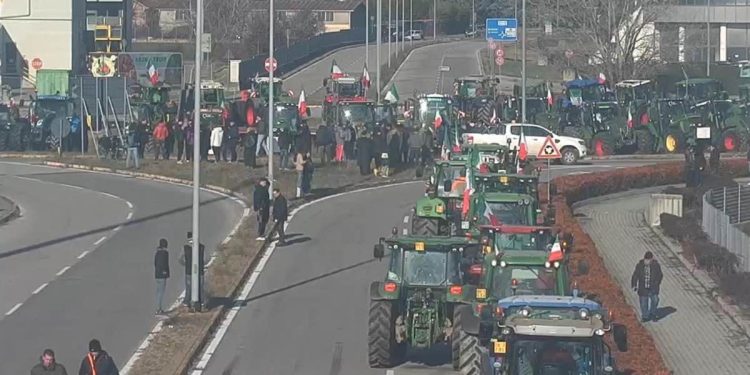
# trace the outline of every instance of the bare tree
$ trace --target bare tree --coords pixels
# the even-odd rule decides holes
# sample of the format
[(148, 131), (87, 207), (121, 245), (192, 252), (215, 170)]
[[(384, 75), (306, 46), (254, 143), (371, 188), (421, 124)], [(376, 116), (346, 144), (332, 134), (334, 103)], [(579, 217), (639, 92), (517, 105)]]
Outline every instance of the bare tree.
[(623, 79), (638, 78), (652, 74), (658, 59), (658, 36), (654, 24), (659, 13), (664, 11), (666, 6), (673, 4), (673, 0), (531, 0), (532, 5), (539, 16), (539, 21), (557, 21), (557, 34), (564, 30), (567, 35), (566, 44), (547, 51), (557, 57), (550, 60), (560, 62), (565, 60), (560, 57), (565, 49), (571, 49), (578, 58), (569, 61), (570, 66), (582, 72), (592, 74), (604, 73), (610, 81), (616, 82)]

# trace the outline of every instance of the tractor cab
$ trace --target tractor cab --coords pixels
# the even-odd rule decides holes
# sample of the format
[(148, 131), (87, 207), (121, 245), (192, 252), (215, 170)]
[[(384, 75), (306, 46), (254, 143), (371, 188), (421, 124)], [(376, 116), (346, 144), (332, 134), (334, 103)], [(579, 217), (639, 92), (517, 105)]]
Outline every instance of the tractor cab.
[(346, 75), (347, 76), (332, 78), (324, 78), (323, 85), (326, 89), (326, 93), (327, 95), (326, 100), (332, 102), (338, 99), (338, 100), (349, 99), (363, 96), (363, 87), (360, 81), (354, 77)]
[(215, 125), (219, 125), (223, 123), (222, 115), (223, 117), (226, 111), (225, 104), (225, 88), (221, 83), (213, 81), (205, 81), (201, 81), (200, 89), (201, 101), (200, 113), (202, 126)]
[(509, 193), (499, 192), (478, 192), (473, 194), (470, 200), (470, 207), (466, 218), (461, 224), (462, 229), (469, 230), (473, 233), (478, 231), (478, 227), (484, 225), (490, 225), (495, 226), (503, 224), (517, 226), (529, 226), (537, 224), (537, 217), (541, 218), (541, 211), (537, 208), (538, 204), (534, 196), (526, 194)]
[(472, 169), (480, 173), (512, 173), (516, 171), (515, 158), (515, 154), (507, 145), (493, 144), (474, 144), (471, 143), (463, 145), (462, 150), (465, 155), (469, 155), (467, 161)]
[(498, 173), (482, 173), (474, 175), (474, 187), (479, 192), (499, 192), (521, 194), (525, 194), (534, 197), (538, 202), (538, 189), (539, 177), (531, 175), (505, 174), (502, 170)]
[(583, 374), (602, 375), (615, 373), (615, 364), (611, 349), (603, 337), (611, 331), (618, 351), (627, 351), (627, 331), (625, 326), (614, 323), (613, 317), (597, 302), (577, 297), (549, 296), (533, 295), (531, 296), (514, 296), (500, 300), (491, 311), (487, 311), (485, 315), (492, 315), (498, 323), (488, 340), (482, 340), (488, 350), (490, 366), (495, 369), (495, 373), (510, 374), (540, 373), (547, 374)]
[(461, 99), (472, 99), (493, 96), (494, 94), (496, 81), (480, 75), (465, 76), (457, 78), (454, 82), (454, 95)]
[(655, 82), (648, 80), (626, 80), (620, 82), (615, 85), (615, 89), (617, 100), (622, 108), (627, 108), (633, 104), (633, 108), (640, 108), (640, 107), (648, 104), (651, 100), (655, 98)]
[(289, 102), (280, 102), (274, 104), (276, 109), (274, 115), (274, 135), (277, 136), (285, 132), (292, 134), (297, 134), (301, 124), (301, 119), (299, 110), (296, 104)]
[(728, 99), (728, 95), (722, 83), (718, 80), (707, 78), (697, 78), (680, 81), (675, 84), (675, 90), (678, 97), (686, 99), (693, 104), (697, 103), (701, 101), (710, 100)]
[(461, 213), (463, 206), (463, 198), (464, 192), (467, 187), (466, 174), (466, 161), (445, 161), (435, 166), (435, 170), (427, 184), (427, 194), (417, 200), (411, 222), (411, 233), (419, 235), (446, 236), (458, 233), (461, 219)]
[(398, 123), (398, 117), (395, 106), (390, 104), (377, 104), (374, 106), (375, 122), (377, 126), (389, 125), (393, 126)]
[[(270, 87), (270, 81), (269, 77), (256, 77), (251, 80), (251, 90), (256, 98), (258, 98), (264, 102), (268, 100), (269, 91)], [(281, 96), (287, 95), (289, 94), (283, 91), (283, 79), (274, 76), (273, 83), (273, 89), (274, 99), (279, 100)]]
[(364, 100), (346, 100), (339, 102), (337, 114), (338, 120), (338, 124), (343, 125), (350, 123), (355, 127), (362, 126), (368, 129), (372, 129), (375, 124), (375, 102)]

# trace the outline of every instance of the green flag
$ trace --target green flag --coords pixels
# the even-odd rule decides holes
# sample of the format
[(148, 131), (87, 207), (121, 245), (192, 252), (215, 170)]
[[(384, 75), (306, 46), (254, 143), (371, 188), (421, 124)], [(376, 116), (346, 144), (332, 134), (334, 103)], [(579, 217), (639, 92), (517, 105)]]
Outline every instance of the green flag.
[(386, 100), (394, 103), (399, 101), (399, 97), (395, 84), (392, 84), (391, 88), (387, 94), (386, 93), (385, 100)]

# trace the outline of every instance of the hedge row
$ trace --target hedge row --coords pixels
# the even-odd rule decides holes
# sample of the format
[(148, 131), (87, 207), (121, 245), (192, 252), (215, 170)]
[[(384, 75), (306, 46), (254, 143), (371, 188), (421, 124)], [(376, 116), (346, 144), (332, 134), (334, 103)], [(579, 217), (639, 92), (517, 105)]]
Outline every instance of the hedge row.
[[(598, 173), (558, 177), (553, 180), (554, 192), (552, 200), (555, 211), (556, 225), (561, 230), (573, 236), (574, 250), (570, 255), (572, 264), (576, 265), (580, 261), (585, 260), (589, 269), (585, 276), (574, 278), (580, 288), (590, 294), (596, 295), (603, 305), (614, 313), (616, 321), (628, 327), (628, 351), (623, 353), (615, 352), (618, 367), (629, 373), (640, 374), (668, 374), (669, 372), (650, 334), (641, 324), (634, 308), (627, 302), (620, 286), (610, 275), (591, 237), (587, 234), (574, 216), (570, 205), (581, 200), (625, 191), (632, 189), (682, 183), (684, 179), (683, 163), (674, 162), (648, 166), (620, 169)], [(721, 171), (741, 173), (747, 172), (747, 161), (738, 159), (723, 160)]]

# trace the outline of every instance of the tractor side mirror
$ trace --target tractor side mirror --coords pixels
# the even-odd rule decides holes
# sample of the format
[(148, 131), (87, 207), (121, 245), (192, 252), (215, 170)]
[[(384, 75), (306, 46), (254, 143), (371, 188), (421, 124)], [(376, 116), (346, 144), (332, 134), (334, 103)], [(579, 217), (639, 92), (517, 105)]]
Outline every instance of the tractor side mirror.
[(627, 328), (625, 325), (619, 324), (613, 324), (613, 338), (617, 348), (621, 352), (628, 352)]
[(452, 181), (448, 180), (445, 180), (443, 184), (444, 191), (447, 193), (447, 192), (451, 192), (452, 185)]
[(383, 244), (378, 244), (374, 246), (373, 255), (376, 259), (380, 260), (384, 257), (385, 253), (385, 249)]
[(576, 275), (579, 276), (584, 276), (588, 274), (590, 267), (589, 263), (585, 260), (581, 260), (577, 262), (576, 269)]

